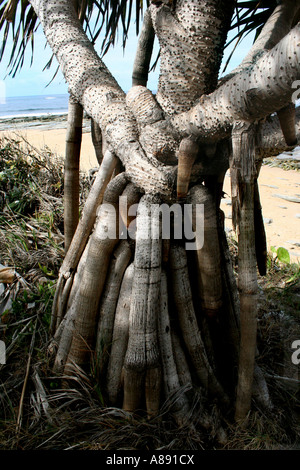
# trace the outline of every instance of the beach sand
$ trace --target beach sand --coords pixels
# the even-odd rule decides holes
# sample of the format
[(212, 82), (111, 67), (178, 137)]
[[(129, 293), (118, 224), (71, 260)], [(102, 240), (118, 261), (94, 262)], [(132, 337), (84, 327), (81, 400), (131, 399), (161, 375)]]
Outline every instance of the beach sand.
[[(22, 134), (30, 144), (38, 148), (42, 148), (45, 146), (49, 147), (54, 152), (64, 157), (65, 149), (66, 129), (45, 130), (29, 129), (31, 130), (22, 131)], [(98, 165), (93, 145), (90, 132), (83, 132), (82, 139), (80, 166), (81, 171), (88, 172), (91, 168), (99, 166)]]
[[(287, 249), (291, 256), (291, 261), (300, 261), (300, 176), (300, 172), (295, 170), (284, 170), (280, 168), (263, 165), (261, 169), (258, 181), (260, 197), (268, 247), (268, 251), (272, 245), (277, 248), (281, 246)], [(225, 225), (228, 230), (232, 229), (230, 191), (230, 177), (229, 172), (226, 173), (224, 185), (225, 197), (221, 205), (226, 217), (225, 221)], [(292, 198), (299, 201), (299, 202), (293, 202), (283, 198)]]
[[(63, 157), (65, 152), (67, 124), (66, 118), (56, 121), (52, 121), (49, 117), (49, 120), (38, 120), (35, 122), (24, 120), (11, 120), (9, 125), (0, 125), (0, 137), (4, 136), (16, 138), (19, 135), (23, 137), (32, 145), (37, 148), (42, 148), (46, 146), (53, 152)], [(98, 165), (92, 141), (90, 131), (90, 125), (89, 120), (85, 120), (83, 125), (82, 144), (80, 167), (81, 171), (88, 172), (91, 168), (99, 166)]]
[[(259, 188), (268, 246), (268, 251), (273, 246), (277, 247), (282, 246), (289, 250), (292, 261), (300, 261), (300, 172), (295, 170), (284, 170), (280, 168), (263, 165), (259, 177)], [(17, 134), (24, 136), (30, 144), (38, 148), (47, 147), (63, 157), (65, 150), (66, 122), (59, 122), (55, 125), (48, 123), (27, 127), (26, 123), (15, 125), (13, 124), (0, 131), (0, 136), (10, 136), (15, 138)], [(91, 138), (88, 122), (86, 122), (83, 131), (80, 167), (82, 171), (87, 172), (91, 169), (98, 166)], [(228, 232), (232, 229), (231, 218), (230, 183), (229, 171), (225, 178), (224, 190), (226, 194), (221, 206), (225, 213), (225, 224)], [(283, 198), (293, 198), (294, 202)]]

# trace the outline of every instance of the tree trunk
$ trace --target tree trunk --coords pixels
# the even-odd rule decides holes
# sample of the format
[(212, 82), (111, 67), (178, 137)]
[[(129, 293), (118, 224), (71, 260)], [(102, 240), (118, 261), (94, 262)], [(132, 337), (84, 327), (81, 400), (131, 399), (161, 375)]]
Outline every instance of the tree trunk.
[[(287, 21), (270, 23), (252, 52), (253, 62), (250, 67), (243, 67), (227, 80), (218, 82), (218, 71), (235, 2), (222, 0), (185, 0), (153, 2), (147, 12), (134, 68), (133, 87), (126, 97), (87, 39), (68, 0), (31, 0), (41, 21), (49, 43), (56, 55), (73, 94), (99, 127), (106, 146), (106, 151), (70, 247), (61, 268), (53, 307), (52, 328), (56, 371), (72, 374), (72, 363), (86, 367), (96, 359), (97, 379), (104, 390), (107, 402), (131, 412), (144, 409), (149, 417), (157, 414), (163, 402), (174, 400), (171, 409), (180, 424), (192, 410), (190, 398), (195, 391), (227, 412), (235, 405), (235, 419), (242, 422), (250, 411), (254, 377), (255, 371), (256, 329), (257, 261), (263, 258), (264, 248), (255, 243), (255, 233), (263, 230), (260, 209), (256, 167), (257, 161), (275, 144), (261, 134), (269, 127), (279, 125), (280, 113), (268, 123), (260, 121), (291, 103), (292, 83), (299, 78), (299, 23), (291, 30), (293, 13), (284, 7), (281, 18)], [(234, 216), (239, 238), (238, 290), (219, 209), (225, 172), (230, 165)], [(146, 87), (154, 30), (161, 46), (161, 67), (157, 96), (153, 95)], [(119, 159), (125, 172), (111, 178)], [(166, 238), (163, 227), (167, 220), (171, 235)], [(261, 380), (262, 394), (266, 398), (265, 382)]]
[(145, 12), (142, 29), (140, 36), (137, 49), (133, 68), (132, 77), (132, 86), (142, 85), (146, 87), (148, 79), (149, 70), (153, 47), (155, 35), (152, 23), (151, 15), (149, 9)]
[(240, 327), (241, 335), (239, 355), (239, 366), (235, 417), (237, 421), (244, 419), (250, 409), (251, 403), (256, 346), (257, 316), (257, 286), (254, 219), (254, 185), (256, 177), (254, 127), (244, 122), (237, 122), (233, 128), (232, 139), (233, 153), (231, 167), (231, 176), (232, 192), (235, 196), (233, 209), (236, 213), (235, 217), (238, 233), (238, 263), (239, 267), (238, 278), (238, 286), (240, 294)]
[(103, 151), (103, 142), (101, 130), (99, 126), (94, 120), (95, 119), (91, 119), (91, 133), (93, 145), (95, 150), (95, 154), (99, 165), (101, 165), (101, 164), (103, 157), (104, 152)]
[(80, 156), (82, 133), (83, 108), (72, 95), (69, 96), (68, 119), (68, 123), (66, 139), (66, 145), (64, 169), (64, 226), (65, 248), (65, 252), (67, 252), (76, 229), (79, 219), (79, 172)]

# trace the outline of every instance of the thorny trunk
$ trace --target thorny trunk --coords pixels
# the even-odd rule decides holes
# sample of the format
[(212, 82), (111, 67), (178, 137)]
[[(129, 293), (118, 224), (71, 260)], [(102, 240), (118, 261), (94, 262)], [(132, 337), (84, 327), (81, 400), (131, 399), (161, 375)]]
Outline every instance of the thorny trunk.
[[(234, 74), (218, 82), (218, 72), (235, 1), (199, 0), (153, 1), (146, 14), (133, 72), (133, 87), (126, 97), (87, 40), (67, 0), (32, 0), (50, 45), (56, 54), (72, 92), (98, 126), (105, 143), (104, 157), (77, 229), (61, 269), (53, 305), (51, 350), (56, 351), (55, 366), (57, 371), (71, 374), (73, 362), (83, 367), (92, 362), (97, 364), (97, 377), (108, 402), (133, 412), (140, 408), (146, 409), (149, 416), (157, 413), (163, 400), (176, 396), (172, 410), (179, 423), (184, 422), (189, 409), (189, 392), (195, 388), (204, 396), (217, 398), (221, 410), (235, 403), (235, 419), (242, 422), (250, 411), (253, 377), (260, 381), (264, 405), (271, 406), (262, 373), (255, 363), (256, 339), (256, 264), (263, 273), (264, 245), (259, 243), (257, 233), (264, 235), (257, 181), (258, 170), (262, 157), (272, 150), (296, 143), (292, 123), (284, 133), (286, 145), (265, 139), (264, 130), (284, 124), (283, 109), (291, 110), (292, 83), (299, 78), (299, 24), (295, 25), (300, 3), (288, 0), (275, 10), (246, 61)], [(219, 207), (224, 176), (230, 163), (232, 180), (232, 197), (235, 221), (239, 236), (238, 284), (235, 279)], [(186, 249), (188, 235), (164, 237), (157, 205), (178, 203), (184, 214), (186, 203), (193, 205), (192, 225), (196, 249), (192, 252)], [(146, 86), (154, 32), (159, 39), (161, 50), (161, 68), (157, 95), (153, 96)], [(195, 228), (198, 204), (204, 205), (204, 243)], [(119, 158), (126, 170), (109, 182)], [(259, 122), (277, 110), (278, 117), (266, 122)], [(119, 204), (119, 195), (127, 198), (128, 206)], [(123, 240), (129, 232), (131, 239), (128, 243)]]

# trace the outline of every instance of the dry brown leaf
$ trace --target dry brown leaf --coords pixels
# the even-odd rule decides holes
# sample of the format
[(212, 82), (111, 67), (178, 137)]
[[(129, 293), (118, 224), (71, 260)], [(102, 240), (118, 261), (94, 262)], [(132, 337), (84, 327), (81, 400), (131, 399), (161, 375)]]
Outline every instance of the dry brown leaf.
[(0, 283), (5, 283), (9, 284), (13, 282), (16, 274), (14, 269), (9, 267), (2, 267), (4, 268), (0, 268)]

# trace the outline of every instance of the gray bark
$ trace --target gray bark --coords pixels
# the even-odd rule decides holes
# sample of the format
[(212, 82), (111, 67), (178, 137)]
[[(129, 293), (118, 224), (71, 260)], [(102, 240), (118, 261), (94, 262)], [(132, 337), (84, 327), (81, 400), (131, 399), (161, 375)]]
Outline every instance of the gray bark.
[(155, 35), (152, 23), (152, 21), (149, 8), (147, 9), (144, 16), (142, 28), (139, 38), (135, 59), (133, 67), (132, 78), (132, 86), (140, 85), (145, 86), (147, 85), (149, 71), (154, 42)]
[(192, 0), (188, 2), (184, 0), (177, 0), (176, 5), (154, 5), (150, 7), (153, 25), (161, 47), (160, 64), (160, 73), (157, 96), (157, 100), (168, 115), (188, 110), (201, 95), (213, 91), (217, 83), (218, 74), (229, 24), (233, 12), (234, 2), (230, 0), (226, 2), (216, 2), (212, 0)]
[(260, 55), (274, 47), (284, 36), (288, 34), (292, 27), (295, 25), (294, 18), (300, 6), (299, 0), (283, 0), (276, 8), (264, 26), (259, 36), (248, 53), (239, 66), (230, 73), (230, 76), (234, 75), (244, 69), (246, 69), (254, 63)]
[(75, 315), (75, 326), (71, 345), (66, 365), (74, 363), (82, 366), (87, 362), (95, 337), (95, 333), (98, 308), (108, 269), (110, 258), (118, 240), (116, 235), (113, 237), (109, 231), (110, 228), (118, 232), (118, 202), (119, 197), (125, 187), (127, 182), (123, 174), (111, 181), (106, 191), (104, 202), (100, 207), (95, 225), (95, 229), (91, 237), (87, 255), (87, 262), (85, 263), (79, 288), (74, 300), (70, 308), (80, 313)]
[[(217, 210), (221, 191), (220, 187), (229, 158), (228, 139), (233, 136), (231, 165), (233, 186), (232, 194), (237, 216), (236, 221), (239, 231), (239, 275), (240, 305), (233, 293), (230, 299), (231, 337), (237, 340), (237, 330), (240, 325), (239, 376), (235, 419), (243, 419), (249, 410), (251, 400), (256, 338), (256, 268), (254, 231), (255, 139), (248, 131), (260, 121), (289, 104), (293, 92), (292, 83), (300, 78), (299, 52), (300, 24), (278, 42), (279, 36), (285, 34), (290, 14), (272, 44), (269, 30), (265, 29), (261, 38), (266, 44), (257, 48), (268, 49), (246, 67), (216, 88), (219, 66), (234, 2), (206, 0), (152, 2), (150, 9), (152, 24), (161, 44), (161, 70), (157, 97), (142, 85), (146, 78), (138, 78), (138, 86), (134, 86), (125, 99), (124, 94), (87, 39), (75, 12), (67, 0), (31, 0), (42, 23), (48, 42), (56, 55), (73, 94), (99, 126), (108, 149), (77, 230), (60, 272), (59, 287), (54, 309), (58, 319), (58, 330), (63, 323), (67, 325), (66, 334), (61, 336), (64, 349), (58, 357), (61, 366), (73, 362), (83, 364), (92, 348), (97, 322), (98, 309), (112, 254), (117, 242), (102, 237), (110, 220), (103, 205), (93, 231), (98, 204), (102, 201), (104, 189), (119, 158), (125, 166), (125, 174), (112, 181), (112, 185), (120, 183), (119, 192), (114, 192), (112, 204), (117, 205), (117, 197), (130, 181), (145, 193), (139, 205), (132, 285), (128, 320), (128, 296), (123, 311), (126, 320), (121, 329), (121, 345), (113, 356), (118, 360), (112, 376), (116, 376), (116, 381), (111, 388), (111, 395), (116, 399), (121, 384), (124, 379), (124, 410), (135, 411), (145, 399), (148, 415), (152, 417), (159, 409), (162, 372), (167, 390), (178, 389), (178, 385), (189, 386), (193, 379), (186, 366), (192, 363), (201, 384), (228, 404), (228, 398), (215, 373), (214, 360), (207, 357), (206, 345), (200, 333), (201, 320), (195, 314), (185, 249), (150, 236), (154, 230), (160, 230), (150, 211), (151, 204), (166, 199), (169, 203), (176, 198), (174, 187), (178, 162), (179, 195), (185, 197), (189, 188), (189, 179), (198, 184), (207, 209), (205, 246), (197, 251), (196, 285), (200, 294), (202, 311), (216, 318), (220, 317), (224, 300), (223, 285), (233, 285), (228, 262), (222, 272)], [(158, 339), (158, 322), (166, 330), (168, 323), (164, 294), (165, 284), (162, 263), (170, 263), (172, 276), (172, 291), (178, 317), (179, 329), (184, 344), (180, 348), (175, 331)], [(136, 65), (144, 76), (148, 59), (142, 54), (138, 54)], [(59, 313), (59, 306), (69, 294), (66, 317)], [(256, 146), (270, 149), (271, 143), (258, 136)], [(78, 268), (70, 292), (66, 281)], [(245, 133), (237, 129), (238, 120), (247, 126)], [(167, 361), (166, 354), (173, 349), (174, 361)], [(152, 35), (145, 25), (146, 44)], [(128, 214), (122, 214), (123, 221), (128, 225)], [(185, 143), (197, 143), (186, 151)], [(172, 371), (166, 371), (166, 364), (172, 365)], [(239, 306), (240, 318), (235, 317)]]
[(291, 100), (294, 91), (292, 87), (293, 82), (300, 79), (300, 50), (299, 46), (300, 38), (300, 23), (272, 49), (261, 56), (252, 66), (233, 77), (208, 96), (204, 96), (197, 104), (188, 111), (172, 118), (171, 122), (178, 131), (184, 135), (191, 134), (200, 139), (213, 140), (218, 139), (229, 134), (235, 120), (243, 119), (252, 122), (256, 122), (287, 105)]
[(146, 156), (139, 142), (136, 122), (125, 101), (125, 95), (116, 81), (95, 51), (83, 30), (74, 9), (67, 0), (59, 0), (47, 2), (43, 0), (32, 0), (32, 4), (42, 24), (47, 40), (55, 55), (60, 65), (71, 92), (82, 105), (85, 110), (99, 125), (105, 139), (113, 151), (122, 161), (131, 180), (147, 191), (158, 190), (163, 194), (169, 193), (170, 182), (168, 172), (159, 165), (157, 161), (150, 156)]
[[(39, 0), (31, 1), (41, 21), (49, 43), (56, 55), (72, 92), (87, 111), (100, 126), (105, 137), (117, 155), (121, 158), (130, 179), (146, 191), (154, 190), (166, 195), (170, 195), (170, 188), (173, 184), (174, 176), (173, 170), (161, 166), (151, 153), (146, 156), (139, 142), (138, 130), (135, 119), (125, 102), (124, 94), (95, 52), (85, 35), (75, 14), (66, 0), (46, 2)], [(290, 103), (292, 92), (291, 84), (299, 78), (299, 25), (298, 25), (272, 49), (261, 57), (253, 66), (234, 77), (202, 100), (188, 111), (178, 114), (169, 121), (182, 136), (192, 134), (201, 139), (215, 140), (228, 135), (235, 120), (242, 118), (255, 122)], [(161, 9), (168, 9), (165, 5), (159, 7), (152, 5), (152, 9), (156, 8), (156, 17)], [(178, 8), (188, 8), (186, 2), (178, 2)], [(176, 66), (176, 60), (172, 65), (171, 76)], [(197, 9), (202, 2), (198, 1), (194, 3)], [(207, 8), (207, 17), (211, 17), (211, 11)], [(49, 14), (56, 20), (49, 22)], [(216, 24), (212, 30), (216, 31)], [(169, 10), (166, 16), (170, 17)], [(217, 40), (219, 47), (221, 42)]]
[(103, 294), (100, 302), (98, 328), (96, 342), (95, 350), (97, 362), (98, 375), (105, 374), (109, 357), (114, 327), (114, 321), (116, 308), (118, 301), (121, 285), (124, 273), (128, 265), (132, 255), (128, 240), (123, 240), (117, 247), (111, 261)]
[[(120, 295), (118, 299), (117, 307), (115, 312), (114, 325), (111, 345), (107, 376), (107, 392), (111, 404), (115, 406), (118, 402), (121, 395), (122, 381), (122, 370), (128, 342), (129, 330), (129, 319), (134, 270), (133, 262), (126, 270), (121, 287)], [(109, 345), (109, 341), (105, 344)]]
[(142, 198), (138, 208), (137, 221), (136, 244), (134, 263), (134, 276), (129, 321), (129, 339), (124, 364), (124, 399), (123, 408), (132, 411), (139, 408), (143, 394), (143, 389), (146, 396), (147, 413), (152, 414), (158, 404), (157, 400), (160, 390), (160, 368), (158, 339), (156, 326), (159, 307), (159, 302), (161, 271), (161, 231), (159, 218), (151, 206), (158, 200), (149, 195)]

